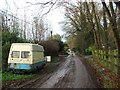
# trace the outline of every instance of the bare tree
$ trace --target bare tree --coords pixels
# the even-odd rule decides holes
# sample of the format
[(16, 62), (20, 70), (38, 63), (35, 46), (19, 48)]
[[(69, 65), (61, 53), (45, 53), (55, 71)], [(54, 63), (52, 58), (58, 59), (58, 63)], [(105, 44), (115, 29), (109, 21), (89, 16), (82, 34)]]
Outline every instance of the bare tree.
[(35, 32), (33, 28), (32, 31), (32, 32), (36, 42), (37, 40), (39, 42), (44, 39), (45, 30), (44, 23), (41, 19), (39, 22), (38, 17), (34, 17), (34, 22)]

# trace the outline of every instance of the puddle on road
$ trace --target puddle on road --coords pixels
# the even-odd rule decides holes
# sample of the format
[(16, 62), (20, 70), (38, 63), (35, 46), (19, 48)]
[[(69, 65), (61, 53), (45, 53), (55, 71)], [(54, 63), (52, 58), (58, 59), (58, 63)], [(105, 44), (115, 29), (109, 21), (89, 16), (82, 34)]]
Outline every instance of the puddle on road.
[(70, 63), (70, 60), (68, 58), (65, 62), (54, 74), (44, 83), (42, 85), (40, 88), (50, 88), (54, 87), (55, 84), (59, 82), (58, 81), (62, 79), (67, 73), (70, 69), (69, 67)]

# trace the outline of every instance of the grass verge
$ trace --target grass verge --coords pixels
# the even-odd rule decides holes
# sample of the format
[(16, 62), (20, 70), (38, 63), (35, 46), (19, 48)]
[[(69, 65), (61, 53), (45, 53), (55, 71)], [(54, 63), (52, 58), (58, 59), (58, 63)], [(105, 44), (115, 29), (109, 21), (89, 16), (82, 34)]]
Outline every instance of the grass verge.
[(10, 72), (6, 72), (2, 73), (2, 81), (14, 80), (18, 80), (23, 79), (30, 78), (34, 75), (30, 74), (21, 74), (23, 75), (19, 74), (13, 74)]

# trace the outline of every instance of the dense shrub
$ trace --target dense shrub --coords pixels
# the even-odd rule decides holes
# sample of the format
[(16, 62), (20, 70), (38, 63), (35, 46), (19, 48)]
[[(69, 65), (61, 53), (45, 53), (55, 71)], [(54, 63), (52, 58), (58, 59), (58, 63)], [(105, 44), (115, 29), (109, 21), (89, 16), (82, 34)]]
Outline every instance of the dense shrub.
[(45, 51), (45, 55), (55, 56), (58, 55), (59, 48), (58, 43), (52, 40), (48, 40), (46, 41), (42, 41), (40, 44), (44, 47)]
[(86, 49), (85, 50), (85, 54), (88, 55), (92, 55), (92, 52), (93, 48), (91, 46)]
[(18, 36), (18, 32), (11, 32), (6, 29), (5, 28), (2, 32), (2, 69), (4, 72), (7, 68), (7, 63), (9, 52), (10, 47), (12, 43), (24, 42), (28, 42), (27, 41), (19, 37)]

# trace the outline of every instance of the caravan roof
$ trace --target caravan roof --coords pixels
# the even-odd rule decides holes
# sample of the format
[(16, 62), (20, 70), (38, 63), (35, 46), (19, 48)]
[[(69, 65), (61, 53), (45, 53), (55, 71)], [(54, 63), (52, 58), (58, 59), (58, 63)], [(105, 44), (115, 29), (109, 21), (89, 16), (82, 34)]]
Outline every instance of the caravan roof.
[(18, 49), (23, 49), (24, 51), (24, 47), (26, 49), (30, 49), (32, 51), (44, 51), (44, 50), (43, 46), (37, 44), (27, 43), (13, 43), (11, 49), (15, 50)]

